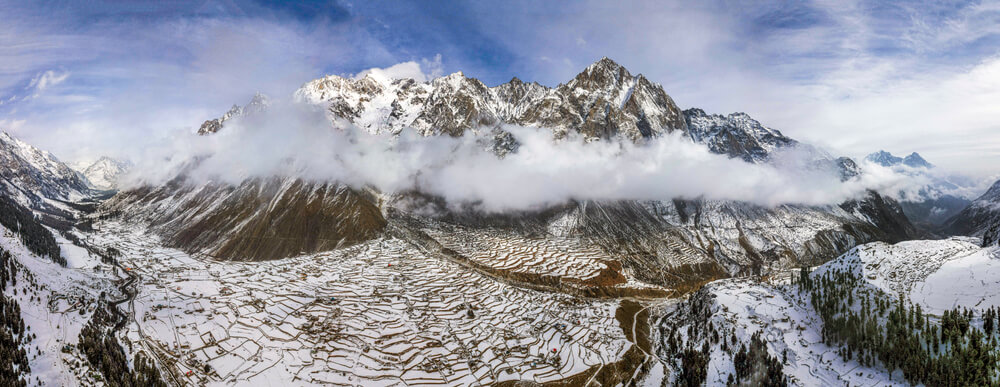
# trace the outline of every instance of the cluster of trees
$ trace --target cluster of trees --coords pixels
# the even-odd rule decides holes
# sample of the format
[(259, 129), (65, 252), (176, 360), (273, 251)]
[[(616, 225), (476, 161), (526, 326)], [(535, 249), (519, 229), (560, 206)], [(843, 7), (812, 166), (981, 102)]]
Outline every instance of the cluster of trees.
[(674, 385), (688, 387), (694, 387), (701, 386), (705, 381), (707, 377), (707, 367), (710, 357), (708, 351), (699, 350), (692, 348), (686, 348), (679, 354), (682, 366)]
[[(27, 332), (17, 301), (0, 292), (0, 355), (0, 386), (25, 386), (27, 377), (30, 372), (27, 355), (24, 347), (32, 338)], [(16, 275), (17, 269), (9, 252), (0, 247), (0, 291), (1, 292), (6, 289), (8, 283), (16, 284)]]
[(760, 337), (760, 331), (752, 335), (749, 348), (742, 344), (740, 350), (733, 356), (735, 376), (731, 374), (726, 385), (746, 385), (772, 387), (788, 387), (788, 380), (783, 373), (783, 361), (767, 352), (766, 342)]
[(41, 224), (32, 212), (5, 195), (0, 195), (0, 225), (17, 233), (22, 241), (29, 250), (39, 256), (47, 256), (64, 267), (67, 263), (61, 255), (59, 246), (51, 232)]
[(163, 380), (159, 371), (151, 361), (141, 353), (135, 356), (132, 369), (129, 368), (125, 353), (109, 327), (115, 323), (111, 313), (107, 311), (108, 305), (104, 304), (98, 307), (88, 324), (81, 330), (78, 346), (92, 367), (100, 372), (104, 379), (105, 384), (112, 387), (166, 387), (167, 385)]
[[(706, 382), (708, 367), (713, 348), (718, 347), (732, 358), (735, 373), (728, 376), (727, 385), (777, 386), (782, 387), (789, 385), (788, 378), (783, 374), (784, 354), (781, 359), (768, 353), (766, 341), (761, 338), (760, 332), (754, 333), (747, 344), (738, 339), (734, 328), (717, 327), (710, 320), (712, 314), (709, 299), (711, 293), (699, 292), (688, 300), (687, 330), (685, 336), (672, 327), (664, 329), (661, 333), (665, 343), (664, 348), (667, 356), (678, 358), (681, 364), (675, 383), (681, 386), (699, 386)], [(701, 343), (700, 347), (696, 346), (697, 341)]]
[(6, 289), (7, 284), (10, 283), (14, 286), (16, 286), (16, 276), (18, 269), (14, 262), (15, 262), (10, 252), (0, 247), (0, 290)]
[(946, 311), (936, 324), (919, 307), (901, 297), (895, 299), (878, 290), (861, 286), (861, 280), (852, 266), (846, 270), (835, 269), (820, 275), (812, 275), (804, 268), (797, 280), (800, 291), (808, 292), (810, 300), (823, 321), (822, 336), (827, 345), (842, 345), (840, 353), (845, 361), (855, 359), (863, 365), (870, 366), (880, 363), (891, 371), (900, 368), (909, 383), (940, 386), (997, 385), (1000, 381), (998, 371), (997, 342), (995, 332), (996, 311), (992, 309), (983, 314), (983, 331), (971, 324), (975, 312), (965, 308)]

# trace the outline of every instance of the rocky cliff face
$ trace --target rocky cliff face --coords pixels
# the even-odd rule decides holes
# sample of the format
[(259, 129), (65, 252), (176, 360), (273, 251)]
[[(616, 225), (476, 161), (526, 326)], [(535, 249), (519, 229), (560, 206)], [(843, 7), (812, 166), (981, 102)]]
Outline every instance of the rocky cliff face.
[(567, 83), (551, 88), (534, 83), (526, 83), (516, 78), (507, 83), (489, 88), (479, 80), (467, 77), (460, 72), (426, 82), (418, 82), (411, 79), (387, 79), (371, 74), (359, 79), (330, 76), (309, 82), (295, 93), (300, 101), (327, 106), (332, 117), (345, 119), (374, 133), (388, 132), (397, 133), (404, 128), (411, 127), (426, 135), (444, 134), (458, 136), (470, 130), (491, 129), (503, 124), (509, 124), (550, 129), (557, 138), (576, 132), (588, 139), (603, 139), (620, 138), (635, 141), (672, 131), (685, 129), (685, 122), (681, 111), (661, 87), (641, 75), (632, 75), (626, 68), (605, 57), (588, 67)]
[(269, 99), (264, 95), (260, 93), (256, 93), (249, 103), (243, 106), (234, 105), (224, 114), (218, 118), (205, 121), (199, 128), (198, 133), (202, 135), (218, 132), (222, 127), (226, 121), (239, 117), (252, 114), (266, 110), (270, 104)]
[(772, 152), (779, 148), (795, 146), (798, 142), (783, 135), (778, 131), (764, 126), (744, 113), (734, 113), (724, 116), (715, 114), (709, 115), (700, 109), (694, 108), (683, 111), (689, 135), (693, 141), (706, 144), (713, 153), (725, 154), (735, 158), (740, 158), (748, 162), (764, 162)]
[(36, 207), (42, 204), (43, 198), (59, 200), (75, 200), (84, 197), (88, 191), (86, 180), (78, 173), (73, 170), (49, 153), (38, 149), (11, 136), (4, 131), (0, 135), (0, 188), (8, 195), (16, 199), (23, 205), (31, 207)]
[(1000, 181), (997, 181), (983, 194), (956, 215), (947, 220), (942, 227), (945, 233), (956, 235), (963, 235), (983, 237), (988, 245), (994, 243), (1000, 238), (1000, 190)]

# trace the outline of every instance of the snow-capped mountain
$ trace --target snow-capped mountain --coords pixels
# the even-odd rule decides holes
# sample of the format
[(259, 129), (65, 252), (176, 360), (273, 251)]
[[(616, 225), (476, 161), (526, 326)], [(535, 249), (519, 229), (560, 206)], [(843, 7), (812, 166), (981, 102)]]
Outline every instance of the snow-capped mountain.
[[(306, 83), (294, 95), (298, 101), (324, 106), (332, 119), (344, 119), (373, 133), (397, 133), (405, 128), (413, 128), (424, 135), (446, 134), (458, 137), (466, 131), (493, 133), (498, 142), (505, 141), (502, 154), (516, 147), (511, 137), (498, 134), (504, 124), (543, 128), (551, 131), (556, 139), (572, 133), (581, 134), (586, 140), (615, 139), (638, 141), (674, 131), (681, 131), (694, 142), (706, 144), (711, 151), (752, 162), (764, 162), (775, 149), (802, 145), (774, 129), (762, 125), (744, 112), (726, 115), (708, 114), (700, 109), (680, 110), (663, 88), (641, 75), (634, 75), (613, 60), (603, 58), (589, 66), (569, 81), (552, 88), (535, 83), (527, 83), (516, 78), (492, 88), (460, 72), (426, 82), (419, 82), (412, 79), (391, 79), (377, 73), (368, 73), (359, 78), (329, 76)], [(843, 164), (828, 155), (817, 153), (817, 159), (825, 159), (834, 164)]]
[(133, 166), (131, 162), (118, 160), (105, 156), (103, 156), (96, 161), (87, 165), (86, 167), (77, 170), (84, 175), (92, 187), (99, 190), (113, 190), (117, 188), (118, 184), (118, 179)]
[(551, 129), (556, 137), (562, 137), (571, 132), (578, 133), (589, 139), (623, 138), (635, 141), (675, 130), (684, 130), (685, 124), (682, 112), (660, 86), (651, 82), (642, 75), (633, 75), (622, 66), (605, 57), (588, 67), (567, 83), (551, 88), (535, 83), (526, 83), (516, 78), (507, 83), (489, 88), (479, 80), (467, 77), (460, 72), (426, 82), (419, 82), (412, 79), (390, 79), (370, 73), (359, 79), (329, 76), (306, 83), (294, 94), (298, 100), (327, 106), (332, 117), (345, 119), (374, 133), (389, 132), (396, 133), (406, 127), (413, 127), (425, 135), (436, 134), (460, 135), (467, 130), (476, 130), (510, 124)]
[(247, 104), (242, 107), (234, 104), (228, 111), (218, 118), (205, 121), (199, 128), (198, 133), (203, 135), (216, 132), (221, 129), (224, 123), (229, 120), (234, 118), (248, 115), (263, 111), (269, 107), (270, 103), (268, 97), (258, 92), (252, 98)]
[(41, 203), (44, 198), (60, 200), (78, 200), (87, 194), (88, 188), (85, 178), (52, 155), (48, 152), (40, 150), (2, 131), (0, 135), (0, 187), (10, 196), (17, 199), (22, 205), (35, 206)]
[(905, 213), (914, 222), (922, 225), (928, 229), (936, 229), (947, 220), (958, 213), (971, 203), (972, 196), (968, 193), (977, 185), (970, 179), (954, 175), (949, 175), (935, 169), (934, 165), (915, 152), (905, 157), (897, 157), (888, 152), (880, 151), (867, 155), (865, 160), (891, 169), (898, 173), (910, 176), (914, 178), (928, 180), (927, 184), (918, 189), (899, 192), (898, 197)]
[(934, 167), (931, 163), (927, 162), (922, 156), (915, 152), (902, 158), (893, 155), (889, 152), (883, 150), (867, 155), (865, 160), (887, 167), (891, 167), (900, 165), (904, 165), (913, 168), (922, 168), (929, 169)]
[(689, 135), (693, 141), (706, 144), (713, 153), (726, 154), (732, 157), (737, 157), (749, 162), (763, 162), (775, 149), (797, 145), (796, 141), (783, 135), (778, 131), (764, 126), (744, 113), (733, 113), (726, 116), (716, 114), (708, 115), (702, 109), (692, 108), (683, 111)]

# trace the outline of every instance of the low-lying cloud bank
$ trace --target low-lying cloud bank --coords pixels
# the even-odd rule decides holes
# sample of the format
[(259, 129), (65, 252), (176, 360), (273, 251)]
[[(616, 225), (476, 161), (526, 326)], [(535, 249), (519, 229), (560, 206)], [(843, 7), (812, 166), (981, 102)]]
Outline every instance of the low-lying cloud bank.
[(703, 198), (745, 201), (767, 206), (786, 204), (830, 205), (861, 196), (868, 188), (885, 192), (898, 192), (919, 181), (879, 166), (863, 164), (864, 174), (842, 182), (833, 163), (816, 163), (817, 152), (799, 149), (776, 152), (770, 164), (755, 165), (709, 152), (707, 148), (675, 133), (640, 145), (625, 142), (603, 141), (587, 143), (576, 136), (554, 141), (548, 128), (503, 127), (517, 139), (519, 148), (501, 159), (487, 150), (492, 137), (488, 132), (455, 138), (446, 136), (423, 137), (408, 129), (397, 135), (372, 135), (345, 122), (332, 123), (320, 108), (301, 104), (276, 102), (266, 113), (229, 121), (221, 132), (208, 136), (186, 135), (149, 152), (123, 183), (125, 187), (162, 184), (184, 170), (191, 182), (221, 181), (234, 184), (253, 177), (290, 176), (321, 182), (340, 182), (356, 188), (369, 187), (388, 193), (414, 190), (443, 197), (451, 204), (472, 204), (485, 211), (535, 209), (572, 200), (668, 200), (674, 198)]

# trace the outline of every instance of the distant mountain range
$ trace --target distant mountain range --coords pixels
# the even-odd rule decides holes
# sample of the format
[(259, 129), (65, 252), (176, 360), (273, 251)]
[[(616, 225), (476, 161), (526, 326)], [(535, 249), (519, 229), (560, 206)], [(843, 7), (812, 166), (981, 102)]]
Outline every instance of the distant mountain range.
[(0, 190), (23, 205), (35, 207), (47, 207), (51, 200), (78, 200), (88, 195), (89, 188), (85, 177), (70, 168), (48, 152), (40, 150), (4, 132), (0, 132)]
[(901, 158), (883, 150), (867, 155), (865, 160), (875, 164), (890, 168), (898, 173), (929, 181), (926, 185), (915, 190), (909, 190), (898, 193), (902, 209), (910, 220), (930, 230), (938, 230), (944, 222), (968, 206), (974, 197), (972, 193), (976, 184), (968, 178), (945, 174), (936, 170), (934, 165), (915, 152)]
[(105, 156), (103, 156), (94, 162), (76, 166), (76, 170), (84, 175), (91, 187), (98, 190), (114, 190), (118, 188), (118, 181), (133, 165), (131, 162), (118, 160)]
[(924, 168), (929, 169), (935, 167), (914, 151), (910, 154), (903, 158), (897, 157), (886, 151), (881, 150), (866, 156), (866, 160), (887, 167), (903, 165), (914, 168)]

